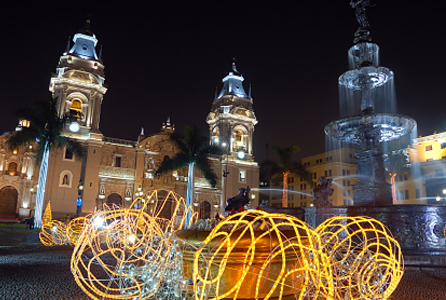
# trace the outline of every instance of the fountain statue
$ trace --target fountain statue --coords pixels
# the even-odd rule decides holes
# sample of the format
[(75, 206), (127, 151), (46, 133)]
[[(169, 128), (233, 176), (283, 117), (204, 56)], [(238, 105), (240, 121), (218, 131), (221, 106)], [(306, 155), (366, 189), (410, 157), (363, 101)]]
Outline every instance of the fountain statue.
[(331, 201), (327, 198), (332, 195), (334, 190), (331, 187), (331, 186), (333, 179), (328, 179), (325, 177), (321, 176), (318, 180), (318, 184), (313, 190), (314, 198), (313, 203), (315, 207), (325, 207), (332, 206), (332, 201)]
[(353, 187), (353, 197), (354, 205), (392, 205), (391, 185), (386, 182), (382, 148), (381, 143), (396, 139), (413, 131), (416, 126), (415, 120), (409, 117), (392, 112), (393, 106), (393, 73), (390, 69), (379, 66), (379, 48), (377, 44), (371, 42), (370, 32), (366, 28), (370, 26), (365, 15), (365, 6), (370, 4), (369, 0), (351, 1), (352, 7), (356, 9), (357, 20), (360, 26), (355, 34), (354, 44), (348, 51), (351, 69), (343, 74), (339, 78), (340, 102), (342, 118), (332, 122), (325, 127), (325, 133), (330, 137), (343, 143), (359, 145), (361, 150), (357, 155), (358, 161), (358, 182)]
[(225, 207), (225, 211), (231, 211), (234, 209), (235, 213), (236, 212), (242, 207), (250, 203), (249, 194), (250, 190), (249, 185), (246, 189), (244, 188), (240, 188), (239, 190), (239, 194), (235, 196), (228, 199), (227, 202), (227, 206)]

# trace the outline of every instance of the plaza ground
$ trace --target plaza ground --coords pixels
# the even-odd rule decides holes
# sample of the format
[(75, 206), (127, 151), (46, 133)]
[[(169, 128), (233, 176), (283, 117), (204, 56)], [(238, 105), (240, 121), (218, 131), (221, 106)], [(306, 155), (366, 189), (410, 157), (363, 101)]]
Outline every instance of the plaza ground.
[[(0, 299), (17, 300), (21, 299), (34, 300), (46, 299), (57, 300), (61, 299), (84, 300), (90, 299), (76, 284), (70, 271), (70, 262), (72, 250), (72, 246), (45, 247), (39, 243), (37, 232), (26, 233), (30, 230), (0, 228)], [(418, 299), (435, 300), (446, 300), (446, 268), (436, 269), (407, 269), (397, 289), (392, 296), (391, 300), (414, 300)]]

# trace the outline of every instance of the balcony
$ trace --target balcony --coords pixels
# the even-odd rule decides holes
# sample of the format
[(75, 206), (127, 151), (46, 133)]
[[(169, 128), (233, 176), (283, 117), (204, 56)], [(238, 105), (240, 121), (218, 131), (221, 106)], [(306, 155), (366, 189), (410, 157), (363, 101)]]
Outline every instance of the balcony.
[(100, 165), (99, 168), (99, 177), (104, 177), (120, 179), (129, 180), (134, 180), (135, 178), (135, 170), (131, 168), (125, 168), (109, 166)]

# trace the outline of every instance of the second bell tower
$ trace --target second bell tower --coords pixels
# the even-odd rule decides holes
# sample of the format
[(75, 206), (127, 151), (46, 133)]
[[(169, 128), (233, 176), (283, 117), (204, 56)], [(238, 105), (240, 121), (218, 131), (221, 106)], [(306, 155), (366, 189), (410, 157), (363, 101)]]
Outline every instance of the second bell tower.
[(90, 25), (90, 20), (87, 20), (85, 26), (74, 35), (73, 40), (74, 44), (70, 46), (70, 41), (68, 41), (66, 50), (60, 58), (55, 74), (51, 79), (49, 88), (53, 95), (58, 98), (58, 109), (60, 117), (68, 115), (76, 119), (81, 128), (80, 134), (88, 137), (91, 132), (96, 133), (100, 133), (99, 128), (102, 100), (107, 90), (104, 84), (105, 79), (104, 70), (104, 65), (102, 64), (101, 53), (97, 54), (96, 47), (98, 40), (91, 30)]

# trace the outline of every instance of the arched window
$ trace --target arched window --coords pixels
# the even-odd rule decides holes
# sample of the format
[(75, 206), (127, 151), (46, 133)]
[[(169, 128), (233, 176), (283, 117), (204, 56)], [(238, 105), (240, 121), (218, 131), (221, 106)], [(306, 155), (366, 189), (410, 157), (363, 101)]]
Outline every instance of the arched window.
[(219, 146), (220, 144), (220, 132), (218, 127), (215, 127), (212, 134), (212, 144), (215, 146)]
[(236, 131), (235, 132), (235, 150), (243, 150), (244, 148), (244, 142), (243, 135), (242, 131), (238, 130)]
[(118, 206), (122, 206), (122, 197), (117, 193), (111, 193), (107, 198), (106, 204), (110, 206), (110, 208), (113, 204)]
[(207, 201), (203, 201), (205, 202), (200, 203), (199, 210), (199, 219), (210, 219), (211, 215), (211, 204)]
[(65, 170), (60, 173), (59, 182), (59, 187), (63, 187), (70, 188), (72, 187), (73, 176), (71, 172), (67, 170)]
[(70, 111), (71, 116), (75, 117), (79, 120), (80, 120), (82, 112), (82, 101), (81, 101), (78, 99), (74, 99), (71, 104)]
[(7, 174), (11, 176), (16, 176), (18, 175), (17, 170), (17, 163), (13, 162), (10, 162), (8, 168), (8, 172)]

